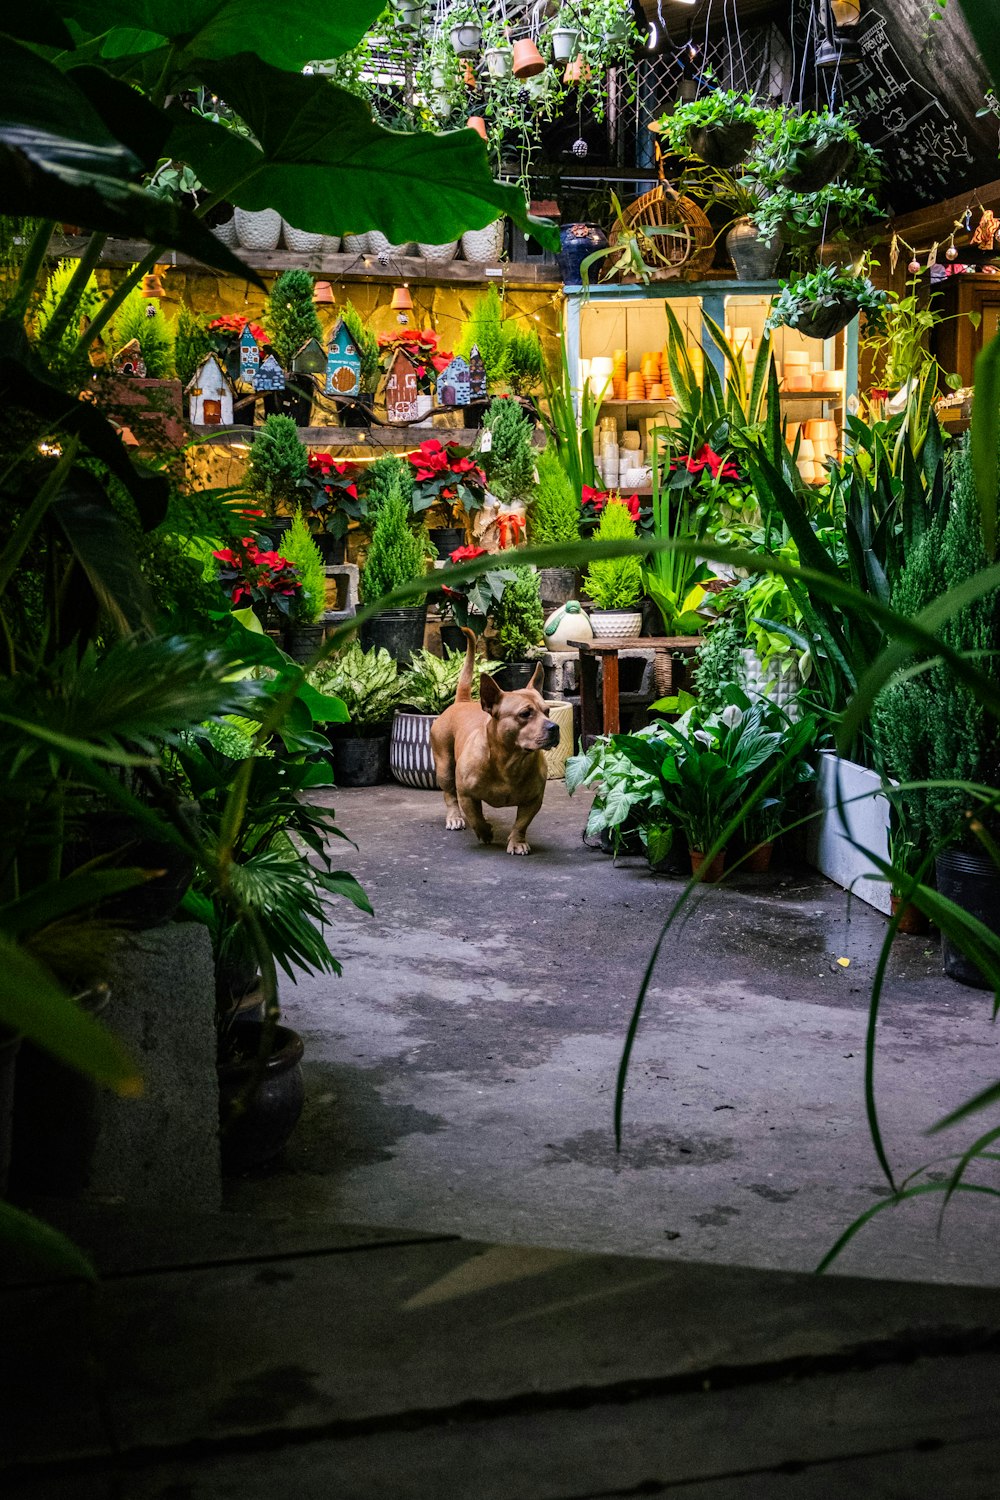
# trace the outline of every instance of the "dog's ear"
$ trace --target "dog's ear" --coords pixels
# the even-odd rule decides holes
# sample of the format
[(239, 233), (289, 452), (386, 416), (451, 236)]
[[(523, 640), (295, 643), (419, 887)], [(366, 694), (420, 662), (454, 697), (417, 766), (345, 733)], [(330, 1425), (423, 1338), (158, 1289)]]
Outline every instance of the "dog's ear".
[(529, 688), (541, 693), (544, 681), (544, 671), (543, 664), (539, 661), (536, 666), (535, 670), (528, 684)]
[(503, 691), (490, 674), (483, 672), (480, 676), (480, 699), (483, 709), (487, 712), (492, 712), (503, 696)]

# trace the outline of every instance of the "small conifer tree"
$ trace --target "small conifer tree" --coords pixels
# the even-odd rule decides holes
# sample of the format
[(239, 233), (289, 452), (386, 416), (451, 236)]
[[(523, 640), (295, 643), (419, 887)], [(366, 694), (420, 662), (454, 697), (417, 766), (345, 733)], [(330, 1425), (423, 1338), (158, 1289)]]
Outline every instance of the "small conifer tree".
[(382, 372), (377, 336), (368, 326), (353, 303), (349, 301), (342, 306), (341, 316), (346, 327), (358, 348), (361, 360), (361, 389), (369, 393), (376, 389)]
[(267, 418), (255, 437), (250, 452), (247, 480), (249, 493), (263, 502), (269, 514), (274, 515), (279, 504), (297, 506), (301, 498), (301, 483), (308, 471), (308, 453), (300, 438), (295, 422), (289, 416), (272, 415)]
[(514, 568), (515, 577), (507, 582), (495, 612), (495, 625), (497, 630), (499, 655), (506, 662), (524, 659), (530, 649), (541, 644), (543, 640), (544, 615), (541, 603), (538, 575), (533, 568), (525, 566)]
[(484, 365), (488, 388), (491, 392), (507, 385), (510, 375), (510, 348), (504, 329), (503, 305), (496, 286), (491, 284), (486, 293), (480, 296), (473, 305), (468, 318), (463, 324), (456, 352), (468, 358), (474, 346), (478, 349)]
[(379, 506), (361, 578), (361, 592), (365, 603), (371, 603), (402, 584), (422, 576), (425, 571), (423, 545), (409, 526), (409, 509), (397, 482), (391, 484)]
[[(635, 609), (642, 593), (641, 559), (633, 555), (592, 561), (584, 578), (585, 590), (598, 609), (615, 610)], [(594, 538), (595, 542), (634, 539), (637, 535), (637, 529), (627, 506), (619, 500), (612, 500), (603, 509)]]
[(174, 359), (177, 376), (185, 387), (215, 346), (204, 316), (193, 313), (186, 305), (181, 305), (174, 327)]
[(363, 491), (369, 517), (374, 521), (386, 496), (395, 488), (399, 490), (409, 511), (411, 507), (413, 485), (412, 468), (400, 455), (385, 454), (367, 466), (363, 486)]
[(295, 623), (310, 624), (317, 622), (325, 607), (326, 577), (322, 558), (303, 517), (300, 512), (295, 517), (291, 528), (282, 539), (278, 551), (293, 564), (299, 575), (302, 588), (291, 603), (290, 617)]
[(554, 448), (549, 447), (540, 454), (537, 460), (538, 488), (529, 513), (529, 535), (532, 542), (541, 545), (551, 545), (574, 542), (579, 539), (580, 502)]
[(313, 279), (305, 269), (290, 269), (281, 273), (273, 284), (265, 309), (264, 321), (273, 351), (282, 369), (289, 371), (294, 354), (311, 338), (322, 339), (322, 328), (313, 300)]
[(498, 397), (492, 401), (483, 424), (483, 432), (490, 432), (489, 448), (481, 447), (479, 455), (491, 491), (503, 502), (529, 499), (534, 489), (535, 460), (531, 444), (532, 424), (518, 403), (510, 398)]

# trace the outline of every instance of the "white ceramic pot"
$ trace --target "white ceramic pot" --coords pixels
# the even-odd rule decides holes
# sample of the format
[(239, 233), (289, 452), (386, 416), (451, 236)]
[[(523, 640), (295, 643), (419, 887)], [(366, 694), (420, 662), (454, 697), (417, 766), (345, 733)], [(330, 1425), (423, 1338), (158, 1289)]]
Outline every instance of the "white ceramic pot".
[(269, 252), (275, 250), (278, 244), (281, 232), (282, 220), (280, 214), (274, 210), (247, 211), (237, 207), (234, 214), (236, 230), (240, 246), (248, 251)]
[(595, 639), (621, 639), (639, 636), (642, 623), (642, 611), (622, 610), (608, 610), (592, 609), (590, 613), (590, 620)]
[(370, 237), (369, 232), (360, 235), (346, 234), (342, 237), (342, 245), (345, 252), (360, 255), (368, 253)]
[(482, 33), (481, 27), (475, 23), (463, 23), (451, 27), (449, 38), (453, 49), (460, 57), (471, 58), (476, 56), (480, 46)]
[(503, 79), (511, 76), (513, 67), (513, 54), (511, 50), (504, 48), (494, 48), (485, 52), (484, 56), (488, 72), (492, 78)]
[(782, 674), (779, 669), (778, 658), (772, 656), (764, 668), (754, 649), (747, 647), (741, 653), (747, 694), (751, 697), (764, 696), (791, 714), (798, 709), (797, 699), (802, 683), (796, 658), (792, 655), (786, 656), (787, 668)]
[(579, 34), (577, 30), (566, 28), (557, 28), (552, 34), (552, 43), (553, 61), (564, 63), (571, 61), (576, 56)]
[(467, 261), (479, 263), (495, 263), (499, 260), (503, 245), (504, 229), (504, 220), (500, 218), (482, 229), (467, 231), (461, 235), (462, 253)]
[(239, 244), (236, 225), (235, 214), (234, 216), (222, 223), (213, 227), (212, 232), (224, 244), (235, 249)]
[(405, 242), (397, 244), (391, 243), (381, 231), (369, 231), (367, 238), (368, 242), (367, 248), (369, 253), (382, 256), (407, 256), (415, 253), (416, 247), (414, 242)]
[(431, 262), (440, 263), (449, 262), (455, 258), (459, 245), (459, 240), (443, 244), (430, 244), (418, 243), (419, 254), (425, 259)]
[(323, 253), (328, 254), (335, 254), (340, 251), (342, 242), (340, 236), (330, 235), (321, 236), (323, 241), (322, 248)]
[(286, 221), (282, 220), (282, 229), (284, 241), (287, 248), (294, 253), (317, 253), (324, 249), (325, 235), (296, 229)]
[(430, 739), (430, 731), (435, 715), (397, 711), (393, 720), (390, 744), (390, 770), (393, 777), (403, 785), (428, 790), (436, 790), (438, 786)]

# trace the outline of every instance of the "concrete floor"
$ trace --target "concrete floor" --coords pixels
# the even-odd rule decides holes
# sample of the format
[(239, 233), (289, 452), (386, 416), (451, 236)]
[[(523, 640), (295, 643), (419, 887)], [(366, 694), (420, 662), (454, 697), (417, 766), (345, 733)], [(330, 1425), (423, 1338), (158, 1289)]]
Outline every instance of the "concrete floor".
[[(306, 1039), (308, 1104), (282, 1160), (228, 1186), (228, 1208), (279, 1219), (388, 1225), (499, 1241), (810, 1271), (849, 1222), (886, 1193), (865, 1123), (862, 1088), (867, 993), (886, 921), (817, 875), (797, 869), (705, 891), (697, 912), (667, 940), (636, 1046), (626, 1099), (624, 1151), (616, 1157), (612, 1133), (614, 1079), (628, 1016), (658, 928), (682, 884), (583, 847), (587, 799), (551, 781), (526, 860), (444, 830), (440, 796), (393, 785), (334, 794), (339, 825), (360, 847), (343, 846), (343, 864), (359, 876), (376, 908), (371, 919), (340, 902), (333, 913), (332, 946), (345, 965), (342, 979), (305, 980), (283, 992), (285, 1017)], [(877, 1079), (886, 1146), (901, 1174), (973, 1138), (968, 1126), (941, 1142), (922, 1135), (933, 1120), (1000, 1076), (1000, 1037), (991, 1023), (990, 995), (945, 980), (933, 941), (898, 939), (880, 1025)], [(955, 1199), (937, 1237), (938, 1196), (932, 1195), (879, 1216), (845, 1250), (839, 1270), (867, 1276), (996, 1284), (998, 1210), (990, 1199)]]

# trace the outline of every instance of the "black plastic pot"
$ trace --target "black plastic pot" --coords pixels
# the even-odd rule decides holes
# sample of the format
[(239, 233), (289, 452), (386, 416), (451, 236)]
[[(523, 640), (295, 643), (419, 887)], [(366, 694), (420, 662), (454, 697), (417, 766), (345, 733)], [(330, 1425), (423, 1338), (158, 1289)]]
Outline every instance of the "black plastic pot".
[(508, 662), (498, 669), (492, 675), (499, 686), (506, 692), (516, 691), (527, 687), (535, 671), (537, 665), (536, 661), (522, 661)]
[[(936, 882), (939, 894), (949, 899), (1000, 937), (1000, 870), (987, 856), (950, 848), (938, 855), (935, 860)], [(956, 946), (947, 934), (942, 931), (942, 956), (945, 975), (957, 981), (976, 988), (991, 989), (992, 985), (978, 966)]]
[(379, 724), (363, 725), (327, 725), (327, 734), (331, 747), (331, 755), (336, 785), (343, 787), (363, 787), (381, 784), (389, 781), (389, 756), (391, 721)]
[(287, 385), (284, 390), (264, 392), (263, 405), (265, 415), (284, 415), (292, 418), (298, 427), (306, 427), (310, 425), (313, 397), (312, 377), (305, 375), (295, 375), (296, 386)]
[(713, 124), (700, 129), (690, 131), (688, 136), (691, 152), (709, 165), (721, 168), (732, 167), (744, 159), (753, 144), (758, 129), (752, 122), (734, 123), (728, 124)]
[(113, 808), (87, 813), (67, 844), (64, 855), (64, 871), (69, 872), (96, 859), (101, 859), (100, 869), (109, 870), (133, 868), (164, 871), (154, 879), (101, 901), (98, 909), (101, 919), (134, 929), (152, 928), (169, 921), (175, 914), (193, 878), (195, 867), (194, 856), (177, 844), (158, 839), (147, 831), (125, 812)]
[(323, 641), (325, 633), (323, 625), (309, 625), (298, 624), (288, 626), (284, 633), (284, 650), (295, 662), (308, 662), (316, 654)]
[(782, 177), (782, 185), (796, 192), (810, 192), (817, 191), (846, 173), (854, 163), (856, 156), (856, 147), (848, 141), (836, 140), (819, 149), (806, 148), (798, 152), (796, 164), (785, 171)]
[[(301, 1065), (303, 1042), (296, 1032), (279, 1025), (273, 1030), (271, 1055), (262, 1063), (257, 1058), (264, 1027), (262, 1023), (245, 1023), (231, 1033), (231, 1043), (239, 1047), (238, 1055), (221, 1060), (218, 1069), (220, 1089), (220, 1145), (223, 1172), (231, 1175), (247, 1171), (268, 1162), (283, 1149), (301, 1114), (305, 1099)], [(238, 1104), (245, 1105), (241, 1113), (235, 1113)]]
[(440, 635), (442, 646), (454, 650), (466, 651), (467, 642), (461, 627), (455, 624), (444, 623), (440, 627)]
[(783, 240), (779, 233), (769, 240), (764, 239), (748, 217), (743, 217), (736, 220), (726, 237), (726, 249), (733, 261), (738, 280), (746, 281), (767, 280), (773, 276), (783, 249)]
[(324, 565), (336, 565), (343, 564), (346, 559), (346, 536), (335, 536), (329, 533), (324, 532), (316, 534), (313, 538), (320, 552)]
[(360, 630), (361, 644), (366, 651), (380, 646), (389, 651), (390, 656), (398, 663), (407, 663), (412, 653), (423, 646), (426, 615), (426, 605), (385, 610), (362, 625)]
[(272, 540), (279, 538), (289, 531), (292, 527), (294, 518), (290, 516), (263, 517), (255, 531), (255, 536), (265, 536)]
[(446, 561), (450, 559), (451, 553), (465, 544), (465, 532), (463, 528), (453, 527), (449, 528), (437, 528), (429, 529), (428, 536), (437, 553), (438, 558)]

